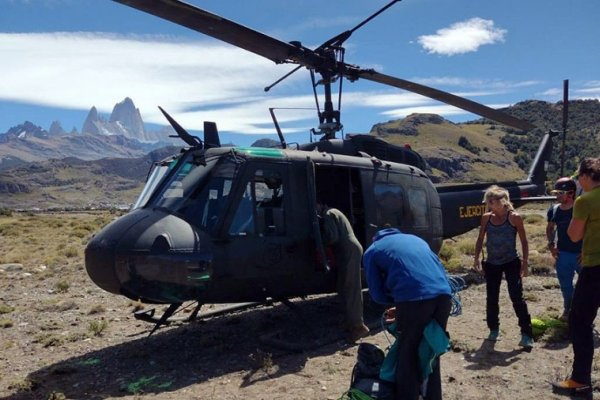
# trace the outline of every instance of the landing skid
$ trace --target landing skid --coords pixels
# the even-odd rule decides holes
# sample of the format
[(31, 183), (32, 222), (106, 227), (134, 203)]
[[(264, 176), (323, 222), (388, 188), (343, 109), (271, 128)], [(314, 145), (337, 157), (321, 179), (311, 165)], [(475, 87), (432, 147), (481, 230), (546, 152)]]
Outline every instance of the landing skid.
[(217, 316), (258, 306), (267, 303), (252, 302), (237, 304), (217, 310), (200, 314), (198, 314), (203, 304), (197, 302), (195, 307), (189, 316), (181, 317), (172, 317), (176, 312), (184, 310), (190, 307), (192, 305), (189, 305), (182, 307), (182, 303), (176, 303), (170, 304), (168, 308), (159, 316), (156, 315), (156, 308), (153, 307), (134, 312), (134, 317), (138, 320), (156, 324), (155, 325), (149, 335), (150, 336), (159, 328), (164, 325), (168, 325), (173, 322), (190, 322), (194, 320)]

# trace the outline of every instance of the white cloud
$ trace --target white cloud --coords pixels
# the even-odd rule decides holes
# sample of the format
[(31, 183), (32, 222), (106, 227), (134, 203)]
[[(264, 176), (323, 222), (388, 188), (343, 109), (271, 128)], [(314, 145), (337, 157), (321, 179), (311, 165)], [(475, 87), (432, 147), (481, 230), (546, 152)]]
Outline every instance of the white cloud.
[[(290, 108), (306, 107), (312, 110), (278, 110), (276, 113), (281, 126), (289, 132), (307, 130), (315, 125), (316, 113), (306, 70), (300, 71), (279, 84), (269, 93), (264, 93), (263, 88), (291, 70), (293, 66), (278, 66), (270, 61), (231, 46), (170, 37), (122, 35), (99, 33), (0, 33), (0, 53), (3, 59), (0, 65), (0, 100), (87, 111), (93, 105), (102, 113), (109, 113), (116, 102), (126, 97), (132, 98), (139, 109), (145, 122), (165, 125), (166, 121), (157, 108), (159, 104), (188, 130), (202, 130), (203, 120), (217, 121), (220, 131), (253, 134), (274, 133), (268, 107)], [(384, 89), (369, 91), (351, 91), (348, 86), (343, 96), (342, 121), (388, 109), (384, 114), (399, 117), (411, 112), (434, 112), (444, 115), (453, 115), (466, 113), (453, 107), (442, 105), (425, 97), (405, 91)], [(495, 94), (528, 83), (481, 80), (468, 80), (456, 77), (413, 78), (419, 83), (456, 87), (455, 94), (473, 97)]]
[[(263, 92), (263, 87), (280, 77), (287, 69), (260, 57), (250, 56), (245, 51), (226, 45), (216, 45), (190, 41), (180, 42), (167, 38), (126, 36), (94, 33), (56, 33), (22, 34), (0, 33), (0, 52), (2, 59), (0, 66), (0, 100), (73, 109), (88, 109), (95, 105), (100, 112), (110, 112), (115, 103), (126, 97), (132, 97), (146, 122), (164, 124), (165, 120), (158, 112), (157, 105), (161, 105), (171, 113), (180, 114), (192, 108), (208, 110), (223, 109), (228, 110), (245, 108), (250, 111), (233, 116), (225, 113), (224, 119), (232, 130), (242, 129), (259, 122), (270, 122), (270, 116), (265, 101), (274, 97)], [(285, 93), (287, 86), (307, 77), (298, 72), (277, 86), (277, 93)], [(189, 120), (188, 129), (201, 129), (202, 119)], [(261, 111), (257, 106), (265, 106)]]
[(418, 41), (425, 50), (429, 53), (445, 55), (449, 56), (477, 51), (480, 46), (504, 41), (506, 30), (496, 27), (494, 21), (480, 18), (471, 18), (471, 19), (453, 24), (449, 27), (438, 30), (435, 34), (429, 35), (425, 35), (418, 37)]

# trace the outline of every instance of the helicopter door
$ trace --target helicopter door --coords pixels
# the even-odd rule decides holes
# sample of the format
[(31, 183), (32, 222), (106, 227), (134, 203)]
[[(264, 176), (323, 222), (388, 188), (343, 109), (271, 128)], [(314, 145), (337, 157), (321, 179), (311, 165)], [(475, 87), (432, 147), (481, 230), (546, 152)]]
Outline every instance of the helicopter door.
[(270, 164), (268, 165), (258, 165), (248, 171), (245, 175), (241, 196), (233, 208), (233, 215), (226, 227), (228, 238), (228, 269), (233, 276), (244, 279), (258, 278), (266, 276), (272, 277), (290, 274), (293, 263), (293, 241), (288, 233), (290, 227), (289, 220), (290, 206), (288, 164)]

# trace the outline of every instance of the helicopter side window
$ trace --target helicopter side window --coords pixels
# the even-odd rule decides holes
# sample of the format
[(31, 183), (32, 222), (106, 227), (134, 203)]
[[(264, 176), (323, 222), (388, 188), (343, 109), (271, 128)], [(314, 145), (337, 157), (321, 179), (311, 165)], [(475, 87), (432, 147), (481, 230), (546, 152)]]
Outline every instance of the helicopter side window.
[(229, 230), (229, 235), (244, 235), (255, 234), (260, 236), (265, 235), (278, 235), (285, 234), (285, 225), (284, 218), (283, 197), (284, 191), (281, 176), (279, 172), (270, 170), (257, 170), (254, 175), (253, 180), (248, 183), (237, 209), (232, 223)]
[(239, 203), (228, 233), (232, 235), (244, 236), (255, 232), (255, 220), (253, 210), (253, 186), (251, 181), (246, 186), (245, 190)]
[(426, 192), (424, 190), (416, 188), (410, 188), (408, 191), (408, 195), (410, 207), (415, 227), (421, 227), (428, 226), (428, 205)]
[(382, 226), (388, 224), (395, 227), (401, 226), (405, 220), (404, 215), (404, 206), (403, 191), (401, 186), (389, 184), (377, 183), (375, 186), (376, 211), (377, 225)]

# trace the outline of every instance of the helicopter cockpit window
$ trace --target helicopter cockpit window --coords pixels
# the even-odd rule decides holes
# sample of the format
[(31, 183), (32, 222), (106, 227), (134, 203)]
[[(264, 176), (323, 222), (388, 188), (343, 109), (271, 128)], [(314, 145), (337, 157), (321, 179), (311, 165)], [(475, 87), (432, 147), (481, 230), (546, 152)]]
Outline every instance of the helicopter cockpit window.
[(163, 186), (160, 193), (153, 199), (152, 206), (166, 209), (179, 215), (190, 223), (210, 231), (215, 227), (216, 223), (222, 215), (238, 168), (236, 163), (226, 158), (207, 160), (205, 165), (194, 160), (193, 154), (189, 154), (187, 158), (181, 163)]
[(143, 189), (133, 206), (132, 205), (132, 210), (143, 207), (146, 204), (156, 188), (157, 188), (162, 179), (173, 166), (175, 162), (171, 162), (173, 163), (165, 164), (155, 163), (152, 167), (150, 173)]
[(387, 224), (396, 227), (402, 226), (405, 221), (403, 191), (401, 186), (390, 184), (377, 183), (375, 187), (376, 213), (377, 223), (378, 226), (383, 226)]
[(283, 199), (284, 191), (282, 178), (280, 172), (269, 170), (257, 170), (254, 175), (252, 180), (247, 183), (244, 193), (236, 211), (234, 218), (229, 230), (229, 234), (241, 236), (254, 234), (259, 236), (266, 235), (280, 235), (285, 234), (285, 229)]
[(408, 195), (410, 207), (413, 216), (413, 220), (415, 227), (423, 227), (428, 226), (428, 205), (426, 192), (424, 190), (415, 188), (410, 188), (408, 191)]

